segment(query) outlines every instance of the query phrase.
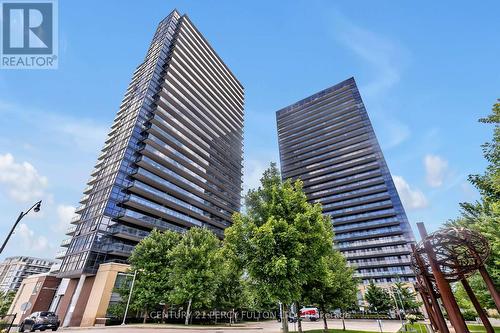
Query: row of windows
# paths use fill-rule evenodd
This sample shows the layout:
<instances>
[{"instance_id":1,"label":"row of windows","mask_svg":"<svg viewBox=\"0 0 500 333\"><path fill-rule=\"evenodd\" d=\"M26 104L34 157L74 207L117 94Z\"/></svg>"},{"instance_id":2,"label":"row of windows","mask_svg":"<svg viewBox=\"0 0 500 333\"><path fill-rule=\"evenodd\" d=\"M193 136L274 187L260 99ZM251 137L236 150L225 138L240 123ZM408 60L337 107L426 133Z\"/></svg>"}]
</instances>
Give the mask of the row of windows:
<instances>
[{"instance_id":1,"label":"row of windows","mask_svg":"<svg viewBox=\"0 0 500 333\"><path fill-rule=\"evenodd\" d=\"M377 235L386 233L393 232L401 231L401 228L398 226L394 226L392 227L386 227L369 230L357 231L349 232L338 235L335 238L339 240L352 238L357 237L373 235Z\"/></svg>"},{"instance_id":2,"label":"row of windows","mask_svg":"<svg viewBox=\"0 0 500 333\"><path fill-rule=\"evenodd\" d=\"M353 168L351 168L348 166L359 165L362 167L365 166L375 159L375 154L371 154L360 157L352 159L341 163L336 164L317 171L320 172L324 172L324 175L312 178L305 176L309 176L309 172L300 178L307 180L308 183L314 183L326 179L331 178L333 173L325 173L331 170L331 171L335 172L337 170L343 170L348 169L348 171L352 171Z\"/></svg>"},{"instance_id":3,"label":"row of windows","mask_svg":"<svg viewBox=\"0 0 500 333\"><path fill-rule=\"evenodd\" d=\"M323 205L323 209L327 209L340 206L347 205L351 205L369 200L378 198L387 197L389 194L386 192L380 192L382 193L377 193L349 199L335 202L333 203ZM380 189L384 189L385 187L386 186L382 185L381 184ZM360 206L356 206L356 208L358 207L362 207Z\"/></svg>"},{"instance_id":4,"label":"row of windows","mask_svg":"<svg viewBox=\"0 0 500 333\"><path fill-rule=\"evenodd\" d=\"M131 194L129 198L130 201L137 203L144 206L149 207L155 210L163 213L167 215L173 216L197 226L202 226L203 222L199 220L186 215L179 212L171 209L152 202L148 200L138 196Z\"/></svg>"},{"instance_id":5,"label":"row of windows","mask_svg":"<svg viewBox=\"0 0 500 333\"><path fill-rule=\"evenodd\" d=\"M287 173L295 169L300 168L310 162L318 160L323 160L329 156L336 156L343 153L345 151L349 151L365 147L370 144L368 143L366 137L357 136L359 137L352 138L342 143L339 148L327 151L326 153L317 154L317 151L309 157L308 157L297 162L294 162L299 158L295 157L288 162L286 161L283 162L283 172ZM349 143L350 141L354 141L354 143ZM320 150L325 150L324 148Z\"/></svg>"},{"instance_id":6,"label":"row of windows","mask_svg":"<svg viewBox=\"0 0 500 333\"><path fill-rule=\"evenodd\" d=\"M313 192L316 194L321 193L327 191L335 192L334 186L339 183L356 179L372 175L374 176L380 174L380 170L378 170L378 162L374 161L363 165L353 166L346 170L346 169L330 173L329 176L331 176L332 180L325 182L305 186L305 190L309 191L328 186L328 189L322 191ZM377 170L371 170L364 172L362 172L366 169L375 169ZM357 171L361 171L358 174Z\"/></svg>"},{"instance_id":7,"label":"row of windows","mask_svg":"<svg viewBox=\"0 0 500 333\"><path fill-rule=\"evenodd\" d=\"M368 221L354 223L343 225L338 226L334 226L334 230L336 231L340 231L363 227L364 228L372 226L394 222L398 222L400 220L396 217L389 217L391 218L386 218Z\"/></svg>"},{"instance_id":8,"label":"row of windows","mask_svg":"<svg viewBox=\"0 0 500 333\"><path fill-rule=\"evenodd\" d=\"M337 217L333 218L333 222L335 223L342 222L346 222L362 218L373 218L379 216L390 214L392 214L396 215L396 214L395 210L391 208L392 209L386 209L369 212L366 212L358 214L346 216Z\"/></svg>"},{"instance_id":9,"label":"row of windows","mask_svg":"<svg viewBox=\"0 0 500 333\"><path fill-rule=\"evenodd\" d=\"M294 130L303 123L307 127L307 122L312 117L307 117L311 114L317 114L319 108L323 107L327 109L333 108L333 104L336 104L341 107L353 102L352 97L352 93L347 86L326 93L322 92L288 107L287 110L282 110L278 111L277 115L279 126L279 134L284 136L289 132Z\"/></svg>"},{"instance_id":10,"label":"row of windows","mask_svg":"<svg viewBox=\"0 0 500 333\"><path fill-rule=\"evenodd\" d=\"M364 247L373 245L389 243L407 241L401 236L388 236L386 237L380 237L367 239L363 240L349 241L338 242L336 246L340 249L342 249L354 247Z\"/></svg>"}]
</instances>

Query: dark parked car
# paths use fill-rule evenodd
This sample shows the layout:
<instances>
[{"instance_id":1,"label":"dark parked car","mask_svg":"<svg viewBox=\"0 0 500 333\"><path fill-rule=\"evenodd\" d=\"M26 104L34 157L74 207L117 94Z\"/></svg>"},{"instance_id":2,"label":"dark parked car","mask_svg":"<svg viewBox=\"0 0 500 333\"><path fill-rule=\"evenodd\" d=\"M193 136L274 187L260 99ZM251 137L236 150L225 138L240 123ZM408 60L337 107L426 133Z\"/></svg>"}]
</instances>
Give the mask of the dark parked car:
<instances>
[{"instance_id":1,"label":"dark parked car","mask_svg":"<svg viewBox=\"0 0 500 333\"><path fill-rule=\"evenodd\" d=\"M60 326L60 322L57 315L52 312L42 311L39 312L35 312L33 313L22 321L19 326L19 332L23 332L28 329L30 332L34 332L36 330L45 331L46 329L50 329L55 332Z\"/></svg>"}]
</instances>

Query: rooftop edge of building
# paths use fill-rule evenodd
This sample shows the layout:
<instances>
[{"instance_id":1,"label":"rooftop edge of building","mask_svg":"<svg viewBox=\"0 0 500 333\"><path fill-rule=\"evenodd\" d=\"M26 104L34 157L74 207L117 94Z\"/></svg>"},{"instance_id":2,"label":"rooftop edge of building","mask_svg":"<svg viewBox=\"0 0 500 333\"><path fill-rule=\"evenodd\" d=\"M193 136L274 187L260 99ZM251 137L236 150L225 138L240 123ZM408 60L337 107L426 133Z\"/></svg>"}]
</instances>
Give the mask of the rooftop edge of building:
<instances>
[{"instance_id":1,"label":"rooftop edge of building","mask_svg":"<svg viewBox=\"0 0 500 333\"><path fill-rule=\"evenodd\" d=\"M307 103L312 102L317 98L323 95L328 93L339 89L345 86L352 85L356 86L355 78L352 75L351 77L336 84L311 95L296 102L276 111L276 115L279 116L286 112L294 109Z\"/></svg>"},{"instance_id":2,"label":"rooftop edge of building","mask_svg":"<svg viewBox=\"0 0 500 333\"><path fill-rule=\"evenodd\" d=\"M173 15L178 14L179 18L183 18L187 20L195 30L201 37L203 40L228 72L243 91L245 90L244 86L242 84L237 78L236 76L225 62L221 57L214 49L206 38L193 23L190 18L186 13L182 14L180 14L179 10L175 7L165 18L160 21L160 23L167 19Z\"/></svg>"}]
</instances>

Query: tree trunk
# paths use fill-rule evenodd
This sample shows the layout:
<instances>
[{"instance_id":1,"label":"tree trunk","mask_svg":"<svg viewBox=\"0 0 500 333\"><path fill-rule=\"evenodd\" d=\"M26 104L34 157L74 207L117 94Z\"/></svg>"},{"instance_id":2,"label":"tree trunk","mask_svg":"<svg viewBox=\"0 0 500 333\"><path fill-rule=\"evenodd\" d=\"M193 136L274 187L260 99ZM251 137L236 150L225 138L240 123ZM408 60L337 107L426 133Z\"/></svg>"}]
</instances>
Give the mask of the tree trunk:
<instances>
[{"instance_id":1,"label":"tree trunk","mask_svg":"<svg viewBox=\"0 0 500 333\"><path fill-rule=\"evenodd\" d=\"M282 331L283 333L287 333L289 332L288 327L288 310L286 304L282 304L282 315L281 319L282 323Z\"/></svg>"},{"instance_id":2,"label":"tree trunk","mask_svg":"<svg viewBox=\"0 0 500 333\"><path fill-rule=\"evenodd\" d=\"M299 302L297 302L295 303L296 309L297 323L298 333L303 333L301 321L299 306Z\"/></svg>"},{"instance_id":3,"label":"tree trunk","mask_svg":"<svg viewBox=\"0 0 500 333\"><path fill-rule=\"evenodd\" d=\"M145 324L147 320L147 308L144 309L143 324Z\"/></svg>"},{"instance_id":4,"label":"tree trunk","mask_svg":"<svg viewBox=\"0 0 500 333\"><path fill-rule=\"evenodd\" d=\"M185 325L189 325L190 314L191 310L192 298L190 298L188 304L187 308L185 321Z\"/></svg>"},{"instance_id":5,"label":"tree trunk","mask_svg":"<svg viewBox=\"0 0 500 333\"><path fill-rule=\"evenodd\" d=\"M328 327L326 315L326 312L324 308L321 308L322 315L323 319L324 327L324 333L328 333Z\"/></svg>"},{"instance_id":6,"label":"tree trunk","mask_svg":"<svg viewBox=\"0 0 500 333\"><path fill-rule=\"evenodd\" d=\"M168 304L164 304L163 306L163 310L162 314L161 323L166 323L166 318L168 315L168 310L169 308Z\"/></svg>"},{"instance_id":7,"label":"tree trunk","mask_svg":"<svg viewBox=\"0 0 500 333\"><path fill-rule=\"evenodd\" d=\"M344 311L341 311L341 315L343 327L344 332L346 330L345 323L345 315Z\"/></svg>"}]
</instances>

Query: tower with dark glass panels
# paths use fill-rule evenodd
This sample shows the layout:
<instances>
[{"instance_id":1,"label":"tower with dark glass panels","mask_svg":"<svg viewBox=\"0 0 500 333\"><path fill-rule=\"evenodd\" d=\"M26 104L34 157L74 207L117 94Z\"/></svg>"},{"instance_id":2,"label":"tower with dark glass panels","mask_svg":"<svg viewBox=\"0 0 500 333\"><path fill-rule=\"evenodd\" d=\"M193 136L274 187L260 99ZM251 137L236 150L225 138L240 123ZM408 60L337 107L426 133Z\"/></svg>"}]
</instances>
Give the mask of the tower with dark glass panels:
<instances>
[{"instance_id":1,"label":"tower with dark glass panels","mask_svg":"<svg viewBox=\"0 0 500 333\"><path fill-rule=\"evenodd\" d=\"M322 204L324 214L331 216L336 236L335 241L336 247L345 255L349 264L356 267L356 275L366 283L372 280L378 283L413 280L414 275L410 267L410 244L415 240L405 213L361 98L354 79L346 80L276 112L282 175L284 179L301 179L304 183L304 189L310 202L318 202Z\"/></svg>"},{"instance_id":2,"label":"tower with dark glass panels","mask_svg":"<svg viewBox=\"0 0 500 333\"><path fill-rule=\"evenodd\" d=\"M68 234L70 238L61 244L68 249L59 255L62 261L59 277L79 278L95 274L101 262L125 261L137 243L153 229L183 231L191 227L206 227L222 238L224 228L230 225L231 214L240 209L242 175L243 87L188 18L174 11L158 25L144 61L137 67L87 185Z\"/></svg>"}]
</instances>

